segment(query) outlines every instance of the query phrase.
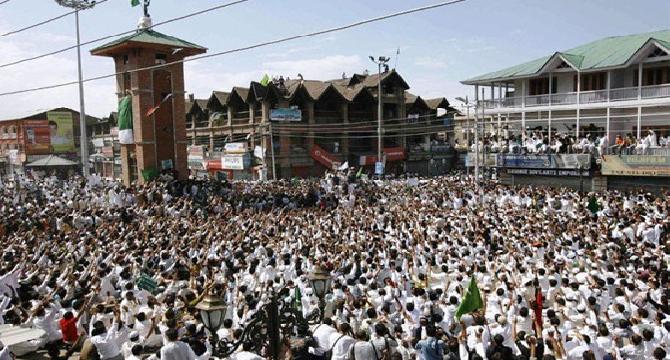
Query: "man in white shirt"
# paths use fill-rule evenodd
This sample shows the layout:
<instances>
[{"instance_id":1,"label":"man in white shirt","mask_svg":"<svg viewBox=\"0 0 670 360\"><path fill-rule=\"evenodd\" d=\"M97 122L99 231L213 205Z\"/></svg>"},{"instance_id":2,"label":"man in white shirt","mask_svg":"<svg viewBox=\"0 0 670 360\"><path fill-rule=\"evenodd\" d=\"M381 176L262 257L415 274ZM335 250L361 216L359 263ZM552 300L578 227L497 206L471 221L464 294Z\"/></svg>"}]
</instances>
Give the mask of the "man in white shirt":
<instances>
[{"instance_id":1,"label":"man in white shirt","mask_svg":"<svg viewBox=\"0 0 670 360\"><path fill-rule=\"evenodd\" d=\"M333 326L331 318L325 318L322 323L316 326L313 332L313 337L316 342L316 347L309 347L309 352L314 355L319 357L324 355L323 354L331 348L330 338L332 334L337 332Z\"/></svg>"},{"instance_id":2,"label":"man in white shirt","mask_svg":"<svg viewBox=\"0 0 670 360\"><path fill-rule=\"evenodd\" d=\"M347 360L349 356L350 349L356 341L356 340L348 334L352 334L351 326L346 323L342 323L339 327L339 332L333 332L330 336L329 341L331 345L332 354L331 360Z\"/></svg>"},{"instance_id":3,"label":"man in white shirt","mask_svg":"<svg viewBox=\"0 0 670 360\"><path fill-rule=\"evenodd\" d=\"M160 351L161 356L161 360L196 360L197 356L188 344L178 341L178 331L174 329L170 329L166 331L167 344L162 347Z\"/></svg>"}]
</instances>

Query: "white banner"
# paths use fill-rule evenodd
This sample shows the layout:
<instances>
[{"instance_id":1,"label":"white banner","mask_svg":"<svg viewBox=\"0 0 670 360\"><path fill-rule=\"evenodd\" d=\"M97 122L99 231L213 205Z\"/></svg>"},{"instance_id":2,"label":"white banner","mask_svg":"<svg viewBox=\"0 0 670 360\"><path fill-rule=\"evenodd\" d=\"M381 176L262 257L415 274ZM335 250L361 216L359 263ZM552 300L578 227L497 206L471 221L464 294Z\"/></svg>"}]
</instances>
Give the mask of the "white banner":
<instances>
[{"instance_id":1,"label":"white banner","mask_svg":"<svg viewBox=\"0 0 670 360\"><path fill-rule=\"evenodd\" d=\"M226 170L244 170L245 166L244 156L240 155L223 155L222 158L222 168Z\"/></svg>"},{"instance_id":2,"label":"white banner","mask_svg":"<svg viewBox=\"0 0 670 360\"><path fill-rule=\"evenodd\" d=\"M243 153L247 152L247 144L242 142L238 142L236 143L229 143L225 144L224 151L227 153Z\"/></svg>"}]
</instances>

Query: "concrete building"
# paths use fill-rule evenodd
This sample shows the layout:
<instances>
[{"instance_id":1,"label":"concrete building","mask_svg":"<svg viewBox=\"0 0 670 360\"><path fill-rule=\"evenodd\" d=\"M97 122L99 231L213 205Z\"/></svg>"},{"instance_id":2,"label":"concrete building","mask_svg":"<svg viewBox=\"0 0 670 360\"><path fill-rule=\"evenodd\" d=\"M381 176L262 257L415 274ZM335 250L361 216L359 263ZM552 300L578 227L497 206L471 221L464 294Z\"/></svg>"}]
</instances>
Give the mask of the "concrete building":
<instances>
[{"instance_id":1,"label":"concrete building","mask_svg":"<svg viewBox=\"0 0 670 360\"><path fill-rule=\"evenodd\" d=\"M365 166L370 170L376 161L377 143L378 74L356 74L328 81L277 78L266 86L253 82L247 87L235 87L225 92L215 90L208 99L187 98L186 133L191 146L199 153L205 150L210 160L204 167L212 171L221 170L234 178L258 178L262 164L266 164L268 177L283 178L317 176L336 165L347 162L353 166ZM452 110L446 98L424 99L408 92L409 86L395 70L382 73L383 148L387 173L401 172L442 173L450 169L452 155L443 132L449 128ZM226 169L224 164L226 156L226 145L243 143L248 152L256 155L244 169ZM279 118L277 114L292 114L290 120Z\"/></svg>"},{"instance_id":2,"label":"concrete building","mask_svg":"<svg viewBox=\"0 0 670 360\"><path fill-rule=\"evenodd\" d=\"M40 112L16 119L0 120L0 172L6 174L13 172L22 173L25 169L25 165L50 155L54 155L80 163L80 133L79 112L65 107ZM86 115L87 128L99 122L98 118Z\"/></svg>"}]
</instances>

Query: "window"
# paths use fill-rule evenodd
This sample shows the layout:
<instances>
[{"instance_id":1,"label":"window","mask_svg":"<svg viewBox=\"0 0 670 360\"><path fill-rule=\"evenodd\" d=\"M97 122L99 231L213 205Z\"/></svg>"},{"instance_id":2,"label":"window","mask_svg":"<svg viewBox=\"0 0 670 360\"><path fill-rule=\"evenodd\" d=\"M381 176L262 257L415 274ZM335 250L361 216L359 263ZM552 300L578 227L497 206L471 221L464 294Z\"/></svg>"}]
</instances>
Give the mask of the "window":
<instances>
[{"instance_id":1,"label":"window","mask_svg":"<svg viewBox=\"0 0 670 360\"><path fill-rule=\"evenodd\" d=\"M529 82L529 96L548 94L549 92L549 78L547 77L545 78L531 79ZM551 93L557 93L557 82L556 77L552 77L552 86Z\"/></svg>"},{"instance_id":2,"label":"window","mask_svg":"<svg viewBox=\"0 0 670 360\"><path fill-rule=\"evenodd\" d=\"M642 76L642 86L651 86L665 84L670 83L670 68L666 67L654 67L656 68L643 69ZM638 86L638 78L639 74L637 69L633 71L633 85L634 87Z\"/></svg>"},{"instance_id":3,"label":"window","mask_svg":"<svg viewBox=\"0 0 670 360\"><path fill-rule=\"evenodd\" d=\"M581 84L580 91L589 91L602 90L606 88L606 73L602 72L603 73L590 73L581 75ZM573 91L577 92L577 75L574 75L573 80Z\"/></svg>"},{"instance_id":4,"label":"window","mask_svg":"<svg viewBox=\"0 0 670 360\"><path fill-rule=\"evenodd\" d=\"M155 56L155 64L166 64L167 62L167 56L166 54L156 53Z\"/></svg>"},{"instance_id":5,"label":"window","mask_svg":"<svg viewBox=\"0 0 670 360\"><path fill-rule=\"evenodd\" d=\"M648 58L662 57L668 55L665 51L659 48L655 48L655 50L650 54L649 54Z\"/></svg>"},{"instance_id":6,"label":"window","mask_svg":"<svg viewBox=\"0 0 670 360\"><path fill-rule=\"evenodd\" d=\"M557 67L555 68L558 69L569 69L572 67L564 61Z\"/></svg>"}]
</instances>

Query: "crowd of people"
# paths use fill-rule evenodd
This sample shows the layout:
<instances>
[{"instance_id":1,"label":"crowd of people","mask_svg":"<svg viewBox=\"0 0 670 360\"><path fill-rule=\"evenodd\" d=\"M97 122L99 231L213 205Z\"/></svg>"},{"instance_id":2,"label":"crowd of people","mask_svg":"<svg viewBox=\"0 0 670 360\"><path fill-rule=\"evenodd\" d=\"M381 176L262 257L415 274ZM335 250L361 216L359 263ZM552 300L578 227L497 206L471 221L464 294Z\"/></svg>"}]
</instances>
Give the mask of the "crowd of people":
<instances>
[{"instance_id":1,"label":"crowd of people","mask_svg":"<svg viewBox=\"0 0 670 360\"><path fill-rule=\"evenodd\" d=\"M526 136L519 135L505 137L494 134L487 134L479 142L479 147L487 152L496 153L531 154L591 154L597 156L612 154L622 155L645 154L652 154L656 151L667 151L670 147L670 136L658 136L654 130L648 130L642 133L640 139L629 133L624 135L617 134L611 144L602 131L581 133L579 137L572 134L557 132L550 137L545 129L532 131L530 129L526 131ZM475 151L474 142L470 147L470 151Z\"/></svg>"},{"instance_id":2,"label":"crowd of people","mask_svg":"<svg viewBox=\"0 0 670 360\"><path fill-rule=\"evenodd\" d=\"M0 360L45 349L52 358L69 357L76 351L80 359L207 359L213 356L212 338L195 307L206 294L217 294L228 304L222 325L216 336L233 342L275 292L282 295L284 301L295 303L300 296L300 309L305 317L318 310L324 319L312 328L307 355L318 360L553 359L666 359L670 346L670 304L668 298L669 222L670 194L604 192L584 195L568 189L513 187L487 182L478 193L470 179L460 174L426 179L362 180L353 171L310 180L230 183L162 180L129 188L100 178L28 179L0 183L0 323L42 330L41 338L7 346L0 343ZM326 269L332 280L321 307L308 275L318 267ZM266 351L252 352L253 344L244 343L230 358L250 360L270 357ZM473 293L473 284L482 305L460 316L459 306L466 292ZM155 291L139 286L141 277L150 277L156 284ZM283 356L300 358L289 349Z\"/></svg>"}]
</instances>

